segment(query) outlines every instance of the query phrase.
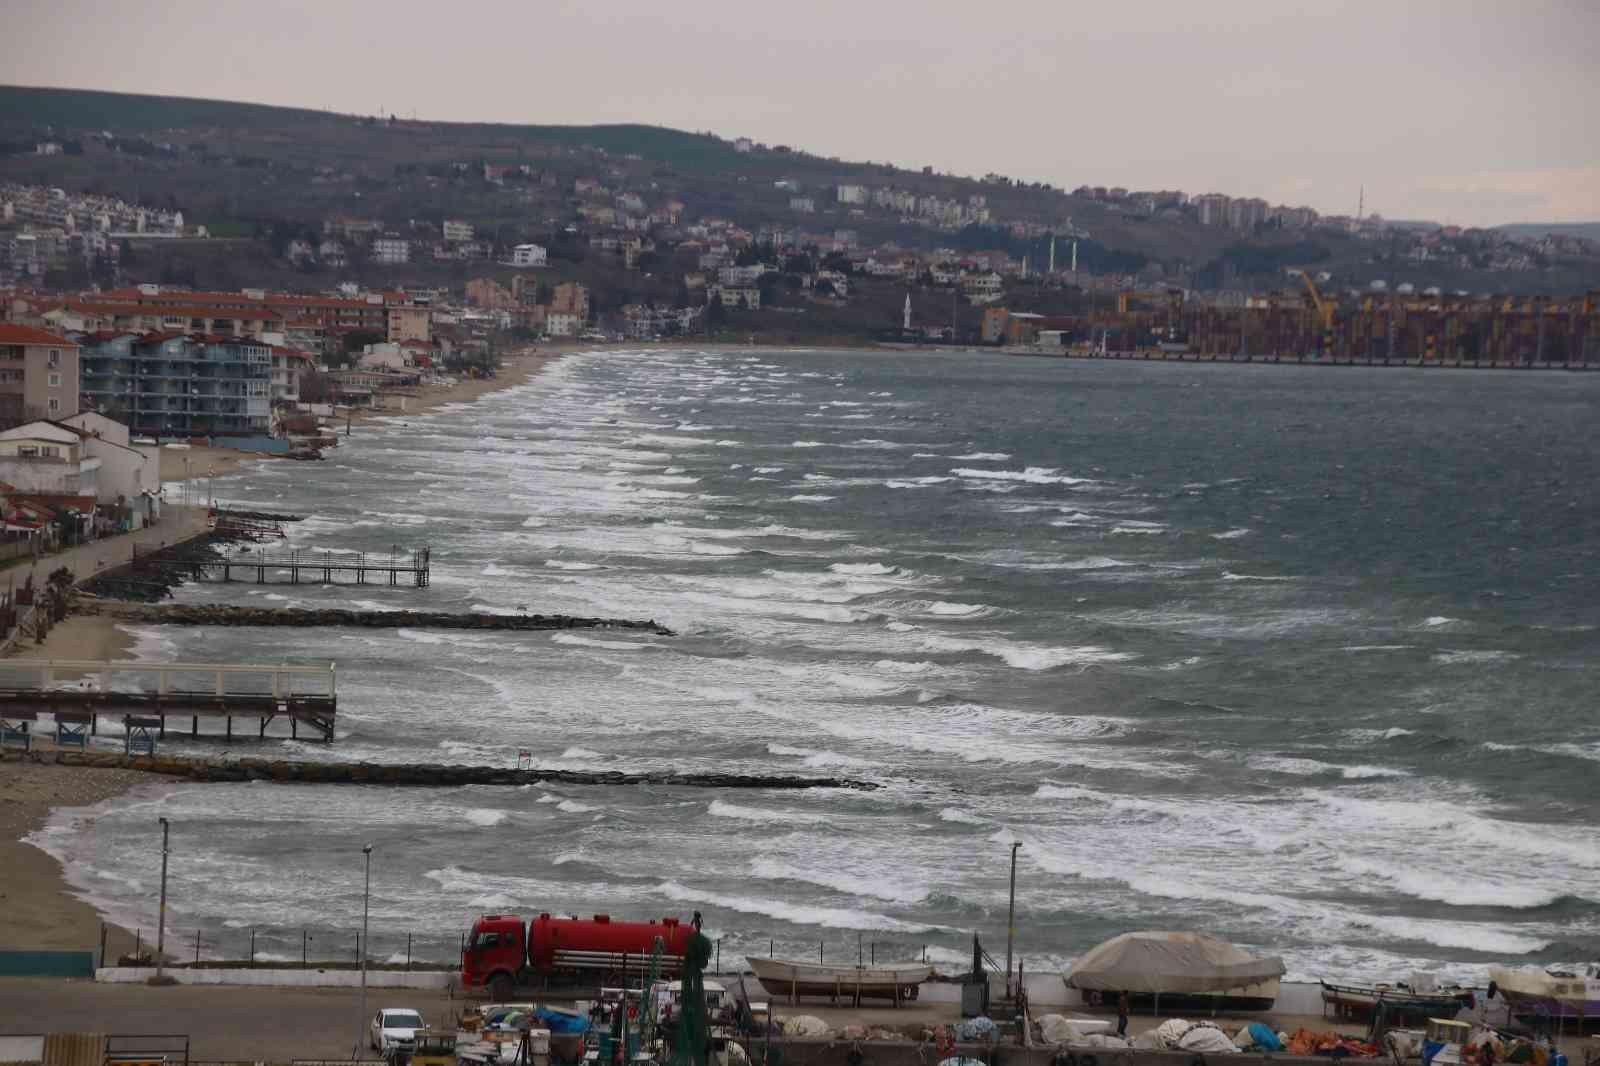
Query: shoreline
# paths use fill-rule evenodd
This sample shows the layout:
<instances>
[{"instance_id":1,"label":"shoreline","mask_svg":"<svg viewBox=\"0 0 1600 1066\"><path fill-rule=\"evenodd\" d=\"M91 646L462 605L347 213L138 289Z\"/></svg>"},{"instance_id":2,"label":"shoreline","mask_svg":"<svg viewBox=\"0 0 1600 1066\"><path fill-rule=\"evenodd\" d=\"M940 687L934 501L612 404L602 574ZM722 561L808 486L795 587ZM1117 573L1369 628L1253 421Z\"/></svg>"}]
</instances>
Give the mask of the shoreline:
<instances>
[{"instance_id":1,"label":"shoreline","mask_svg":"<svg viewBox=\"0 0 1600 1066\"><path fill-rule=\"evenodd\" d=\"M45 829L56 812L88 807L162 780L142 770L81 767L21 759L0 762L0 865L10 873L0 891L0 948L99 951L101 930L104 925L106 958L111 961L134 950L135 933L109 920L78 894L60 860L26 838ZM54 627L42 644L27 647L25 657L88 660L135 660L136 638L110 616L73 614ZM453 386L429 386L409 400L405 412L373 412L356 420L419 414L450 403L472 403L483 396L528 383L563 351L540 350L516 352L502 359L506 365L494 378L467 380ZM183 459L188 457L191 477L246 473L244 461L276 457L237 449L201 447L165 449L161 453L163 482L183 479Z\"/></svg>"},{"instance_id":2,"label":"shoreline","mask_svg":"<svg viewBox=\"0 0 1600 1066\"><path fill-rule=\"evenodd\" d=\"M375 420L420 415L450 403L471 403L485 395L526 384L552 362L571 349L563 348L520 349L502 357L502 368L495 377L482 379L460 378L452 385L437 384L421 386L413 393L404 394L405 409L364 410L351 412L348 423L353 426L366 424ZM160 478L163 483L183 481L186 473L195 480L240 473L244 463L256 460L286 460L287 456L233 448L222 445L174 445L170 443L162 445Z\"/></svg>"}]
</instances>

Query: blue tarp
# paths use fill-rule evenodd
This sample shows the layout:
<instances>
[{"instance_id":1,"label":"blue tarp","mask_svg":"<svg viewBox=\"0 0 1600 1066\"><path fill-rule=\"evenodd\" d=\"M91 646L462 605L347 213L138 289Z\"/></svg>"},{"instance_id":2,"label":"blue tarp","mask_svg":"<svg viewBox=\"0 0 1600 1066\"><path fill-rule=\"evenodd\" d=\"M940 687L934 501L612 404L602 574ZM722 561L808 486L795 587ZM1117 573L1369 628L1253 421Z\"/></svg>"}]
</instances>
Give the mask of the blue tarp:
<instances>
[{"instance_id":1,"label":"blue tarp","mask_svg":"<svg viewBox=\"0 0 1600 1066\"><path fill-rule=\"evenodd\" d=\"M1283 1051L1284 1048L1276 1033L1268 1026L1260 1022L1251 1022L1248 1027L1249 1034L1256 1049L1274 1052Z\"/></svg>"},{"instance_id":2,"label":"blue tarp","mask_svg":"<svg viewBox=\"0 0 1600 1066\"><path fill-rule=\"evenodd\" d=\"M586 1016L551 1010L540 1006L533 1013L553 1035L564 1034L582 1034L588 1030L588 1020Z\"/></svg>"}]
</instances>

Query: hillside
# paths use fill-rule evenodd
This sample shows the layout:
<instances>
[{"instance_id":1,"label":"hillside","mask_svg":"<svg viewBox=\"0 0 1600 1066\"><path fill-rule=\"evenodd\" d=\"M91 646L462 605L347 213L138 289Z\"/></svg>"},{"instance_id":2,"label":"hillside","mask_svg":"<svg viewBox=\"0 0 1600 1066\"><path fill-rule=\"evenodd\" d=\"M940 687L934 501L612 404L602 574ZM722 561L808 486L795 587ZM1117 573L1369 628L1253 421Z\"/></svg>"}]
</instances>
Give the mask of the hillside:
<instances>
[{"instance_id":1,"label":"hillside","mask_svg":"<svg viewBox=\"0 0 1600 1066\"><path fill-rule=\"evenodd\" d=\"M621 224L597 222L592 210L627 192L651 208L680 203L683 224L718 218L753 234L762 229L831 237L844 230L863 250L1002 252L1039 270L1048 258L1049 233L1078 238L1079 266L1089 275L1118 274L1127 284L1256 289L1282 286L1286 267L1325 269L1352 286L1374 279L1514 291L1568 290L1589 268L1580 264L1504 277L1470 264L1412 266L1402 242L1358 240L1342 229L1320 226L1290 230L1262 224L1247 231L1200 223L1193 207L1158 211L1126 201L1002 179L979 180L880 163L831 160L777 145L744 151L718 136L643 125L569 126L412 121L235 102L0 85L0 180L112 196L182 214L214 235L261 240L271 260L294 238L313 238L330 217L357 216L415 235L437 232L445 219L465 220L499 250L521 241L553 242L565 231L585 240ZM836 190L842 183L960 206L981 205L990 223L934 225L906 210L839 203ZM438 271L360 264L363 281ZM684 226L650 223L650 234L670 243L685 236ZM143 267L161 271L167 250L151 250ZM59 142L61 154L34 154L39 141ZM236 256L230 278L258 256ZM1058 265L1065 267L1068 245L1058 244ZM580 181L601 188L580 195ZM812 206L795 208L797 194Z\"/></svg>"},{"instance_id":2,"label":"hillside","mask_svg":"<svg viewBox=\"0 0 1600 1066\"><path fill-rule=\"evenodd\" d=\"M1496 228L1501 232L1514 237L1526 237L1537 238L1552 234L1580 238L1593 241L1600 241L1600 221L1594 222L1564 223L1523 223L1502 225Z\"/></svg>"}]
</instances>

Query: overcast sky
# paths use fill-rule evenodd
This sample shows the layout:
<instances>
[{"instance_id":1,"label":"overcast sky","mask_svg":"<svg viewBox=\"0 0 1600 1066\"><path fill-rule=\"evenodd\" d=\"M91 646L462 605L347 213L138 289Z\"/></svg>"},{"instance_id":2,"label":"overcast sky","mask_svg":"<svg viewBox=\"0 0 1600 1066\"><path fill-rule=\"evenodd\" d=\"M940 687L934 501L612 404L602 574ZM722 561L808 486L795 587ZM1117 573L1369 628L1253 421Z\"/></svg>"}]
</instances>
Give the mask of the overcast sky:
<instances>
[{"instance_id":1,"label":"overcast sky","mask_svg":"<svg viewBox=\"0 0 1600 1066\"><path fill-rule=\"evenodd\" d=\"M1367 208L1392 218L1428 218L1461 224L1600 219L1600 3L1595 0L1325 0L1225 0L1174 2L776 0L468 0L458 3L346 0L107 2L100 0L0 0L0 77L9 83L207 97L434 119L573 124L643 122L788 144L821 154L1047 182L1224 192L1352 214L1364 183Z\"/></svg>"}]
</instances>

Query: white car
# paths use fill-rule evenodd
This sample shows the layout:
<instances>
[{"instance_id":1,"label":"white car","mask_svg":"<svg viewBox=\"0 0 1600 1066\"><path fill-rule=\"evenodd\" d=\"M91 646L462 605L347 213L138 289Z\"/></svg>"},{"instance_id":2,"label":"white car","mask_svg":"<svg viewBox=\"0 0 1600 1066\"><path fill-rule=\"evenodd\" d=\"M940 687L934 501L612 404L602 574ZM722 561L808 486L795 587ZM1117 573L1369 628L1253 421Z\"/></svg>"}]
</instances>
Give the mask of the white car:
<instances>
[{"instance_id":1,"label":"white car","mask_svg":"<svg viewBox=\"0 0 1600 1066\"><path fill-rule=\"evenodd\" d=\"M408 1049L413 1046L416 1030L425 1028L426 1024L420 1013L411 1009L388 1008L379 1010L374 1016L371 1023L369 1041L373 1049L381 1053L397 1048Z\"/></svg>"}]
</instances>

